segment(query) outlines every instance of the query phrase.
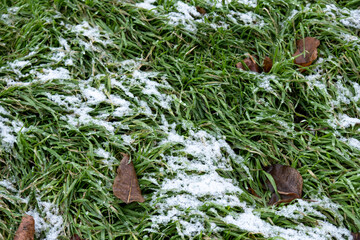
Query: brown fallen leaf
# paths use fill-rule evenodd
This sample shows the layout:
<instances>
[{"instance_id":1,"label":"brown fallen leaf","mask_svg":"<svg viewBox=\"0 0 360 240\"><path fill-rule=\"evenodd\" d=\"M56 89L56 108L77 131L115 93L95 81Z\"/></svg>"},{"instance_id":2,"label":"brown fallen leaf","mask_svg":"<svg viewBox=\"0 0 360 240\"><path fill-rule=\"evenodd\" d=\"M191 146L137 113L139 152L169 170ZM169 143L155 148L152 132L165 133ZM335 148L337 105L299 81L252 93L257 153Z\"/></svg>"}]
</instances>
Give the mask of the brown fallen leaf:
<instances>
[{"instance_id":1,"label":"brown fallen leaf","mask_svg":"<svg viewBox=\"0 0 360 240\"><path fill-rule=\"evenodd\" d=\"M72 240L83 240L76 234L75 234L69 239Z\"/></svg>"},{"instance_id":2,"label":"brown fallen leaf","mask_svg":"<svg viewBox=\"0 0 360 240\"><path fill-rule=\"evenodd\" d=\"M297 47L297 51L292 55L294 56L298 56L294 59L294 63L300 66L305 67L311 65L313 61L317 59L317 48L320 44L320 42L318 39L310 37L306 37L306 38L298 40L297 41L296 43ZM304 52L305 50L305 54L304 56Z\"/></svg>"},{"instance_id":3,"label":"brown fallen leaf","mask_svg":"<svg viewBox=\"0 0 360 240\"><path fill-rule=\"evenodd\" d=\"M35 226L35 222L32 216L26 215L22 217L22 220L20 224L18 229L15 234L14 240L34 240Z\"/></svg>"},{"instance_id":4,"label":"brown fallen leaf","mask_svg":"<svg viewBox=\"0 0 360 240\"><path fill-rule=\"evenodd\" d=\"M196 7L197 13L198 11L201 15L205 15L206 14L206 10L204 8L197 6Z\"/></svg>"},{"instance_id":5,"label":"brown fallen leaf","mask_svg":"<svg viewBox=\"0 0 360 240\"><path fill-rule=\"evenodd\" d=\"M266 172L270 173L274 180L279 194L280 196L280 200L269 180L266 181L266 184L271 192L272 192L272 196L269 202L269 205L278 204L282 203L289 202L297 198L301 198L302 196L303 179L300 173L295 169L289 166L285 166L280 164L276 164L265 168Z\"/></svg>"},{"instance_id":6,"label":"brown fallen leaf","mask_svg":"<svg viewBox=\"0 0 360 240\"><path fill-rule=\"evenodd\" d=\"M353 240L360 240L360 233L351 233L353 238Z\"/></svg>"},{"instance_id":7,"label":"brown fallen leaf","mask_svg":"<svg viewBox=\"0 0 360 240\"><path fill-rule=\"evenodd\" d=\"M250 70L251 71L260 73L260 69L258 65L254 59L250 54L249 57L243 60L246 65ZM245 66L241 63L243 62L240 62L236 64L236 67L241 69L243 70L247 70Z\"/></svg>"},{"instance_id":8,"label":"brown fallen leaf","mask_svg":"<svg viewBox=\"0 0 360 240\"><path fill-rule=\"evenodd\" d=\"M272 59L270 59L267 55L264 60L263 65L264 72L268 73L268 71L269 73L273 65L273 63Z\"/></svg>"},{"instance_id":9,"label":"brown fallen leaf","mask_svg":"<svg viewBox=\"0 0 360 240\"><path fill-rule=\"evenodd\" d=\"M141 192L138 181L136 173L134 167L133 162L129 162L129 155L124 153L124 156L120 163L120 165L117 170L117 175L114 181L113 188L114 195L123 201L127 204L133 202L144 202L145 200L141 194Z\"/></svg>"}]
</instances>

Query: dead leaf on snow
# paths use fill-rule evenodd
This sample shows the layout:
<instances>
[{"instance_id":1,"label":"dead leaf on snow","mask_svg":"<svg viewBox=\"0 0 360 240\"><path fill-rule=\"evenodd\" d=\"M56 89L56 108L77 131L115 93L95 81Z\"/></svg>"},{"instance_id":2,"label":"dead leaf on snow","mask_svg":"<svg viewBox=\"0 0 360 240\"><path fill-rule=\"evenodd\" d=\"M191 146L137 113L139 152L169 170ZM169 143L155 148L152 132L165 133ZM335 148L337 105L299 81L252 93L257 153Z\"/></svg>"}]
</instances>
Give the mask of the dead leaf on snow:
<instances>
[{"instance_id":1,"label":"dead leaf on snow","mask_svg":"<svg viewBox=\"0 0 360 240\"><path fill-rule=\"evenodd\" d=\"M23 217L18 229L15 234L14 240L34 240L35 226L35 222L32 216L27 215L23 216Z\"/></svg>"},{"instance_id":2,"label":"dead leaf on snow","mask_svg":"<svg viewBox=\"0 0 360 240\"><path fill-rule=\"evenodd\" d=\"M265 73L271 72L270 71L273 65L273 63L272 59L271 59L267 56L266 56L263 63L263 68Z\"/></svg>"},{"instance_id":3,"label":"dead leaf on snow","mask_svg":"<svg viewBox=\"0 0 360 240\"><path fill-rule=\"evenodd\" d=\"M142 195L141 196L141 191L139 185L133 162L129 162L129 155L124 153L124 156L120 163L120 165L117 170L117 175L114 181L113 188L114 195L123 201L127 204L133 202L143 202L145 201Z\"/></svg>"},{"instance_id":4,"label":"dead leaf on snow","mask_svg":"<svg viewBox=\"0 0 360 240\"><path fill-rule=\"evenodd\" d=\"M282 203L289 202L297 198L302 198L303 179L300 173L295 169L289 166L279 164L275 164L265 168L266 172L268 172L273 178L275 182L277 190L280 196L280 200L269 180L266 181L266 184L272 193L272 196L269 202L269 205L278 204Z\"/></svg>"},{"instance_id":5,"label":"dead leaf on snow","mask_svg":"<svg viewBox=\"0 0 360 240\"><path fill-rule=\"evenodd\" d=\"M254 59L250 54L249 57L243 60L243 61L250 70L251 71L260 73L260 69L258 65ZM236 67L241 69L243 70L247 70L247 68L242 64L244 63L240 62L236 64Z\"/></svg>"},{"instance_id":6,"label":"dead leaf on snow","mask_svg":"<svg viewBox=\"0 0 360 240\"><path fill-rule=\"evenodd\" d=\"M297 40L296 44L297 46L297 50L293 55L293 56L297 56L294 61L294 63L300 66L305 67L311 65L313 61L317 59L317 47L320 45L320 41L318 39L310 37L306 37L306 38L298 40ZM305 55L304 53L305 50Z\"/></svg>"}]
</instances>

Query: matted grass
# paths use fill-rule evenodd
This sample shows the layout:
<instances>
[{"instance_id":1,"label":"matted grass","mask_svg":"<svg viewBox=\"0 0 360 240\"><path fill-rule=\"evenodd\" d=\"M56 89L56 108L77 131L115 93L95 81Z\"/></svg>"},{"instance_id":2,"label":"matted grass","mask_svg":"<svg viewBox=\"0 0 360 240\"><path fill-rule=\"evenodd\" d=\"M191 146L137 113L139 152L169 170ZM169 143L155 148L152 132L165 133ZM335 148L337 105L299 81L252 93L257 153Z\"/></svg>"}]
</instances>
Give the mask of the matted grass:
<instances>
[{"instance_id":1,"label":"matted grass","mask_svg":"<svg viewBox=\"0 0 360 240\"><path fill-rule=\"evenodd\" d=\"M203 22L188 21L185 25L170 25L168 19L176 10L176 1L158 1L156 12L136 7L133 1L96 0L90 1L10 1L0 0L0 238L12 239L24 213L38 214L45 222L42 229L38 229L38 239L68 239L76 233L84 239L261 239L273 236L266 226L256 225L255 216L274 227L273 231L284 237L289 237L283 231L301 226L300 233L319 228L324 233L323 221L333 226L328 236L345 240L348 235L330 235L342 228L355 232L360 232L360 140L358 136L360 93L360 50L359 29L342 24L349 14L329 10L329 1L258 1L256 7L244 5L242 1L229 3L219 8L207 1L191 1L186 4L205 7L208 15L193 17ZM299 213L283 206L273 207L267 205L271 194L264 186L266 178L262 168L275 163L293 166L304 178L303 198L318 202L307 202L310 206ZM136 169L145 202L126 205L112 194L112 184L123 151L129 153ZM292 63L296 40L310 35L320 40L319 59L302 75ZM234 65L247 55L258 55L260 65L264 56L270 56L275 62L269 75L237 70ZM215 176L210 183L221 183L225 188L199 195L171 181L180 180L190 182L209 175ZM228 14L249 12L257 14L256 20L248 24L238 17L235 24ZM341 1L335 6L355 10L360 1ZM243 226L232 224L227 219L242 216ZM187 201L171 205L170 200L182 195ZM261 198L255 197L246 191L251 187ZM78 30L80 26L92 32L85 33ZM188 26L196 27L196 32L189 31ZM99 154L100 149L105 150L109 155ZM176 212L171 220L170 211ZM252 230L246 224L256 226Z\"/></svg>"}]
</instances>

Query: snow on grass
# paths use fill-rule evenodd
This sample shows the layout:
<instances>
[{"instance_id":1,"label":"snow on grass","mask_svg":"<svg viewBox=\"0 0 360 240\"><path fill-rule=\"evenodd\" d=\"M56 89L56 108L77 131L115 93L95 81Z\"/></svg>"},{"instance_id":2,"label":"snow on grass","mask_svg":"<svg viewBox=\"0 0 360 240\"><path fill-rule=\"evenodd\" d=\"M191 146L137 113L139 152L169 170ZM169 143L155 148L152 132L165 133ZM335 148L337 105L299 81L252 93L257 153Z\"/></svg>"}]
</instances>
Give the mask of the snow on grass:
<instances>
[{"instance_id":1,"label":"snow on grass","mask_svg":"<svg viewBox=\"0 0 360 240\"><path fill-rule=\"evenodd\" d=\"M223 1L219 0L214 0L216 1L212 1L215 3L215 7L219 8L224 7L224 3L225 5L225 6L231 3L232 2L236 2L240 4L242 4L249 7L255 8L257 5L257 0L227 0ZM211 4L211 1L208 3Z\"/></svg>"},{"instance_id":2,"label":"snow on grass","mask_svg":"<svg viewBox=\"0 0 360 240\"><path fill-rule=\"evenodd\" d=\"M39 239L40 234L45 233L46 238L41 238L41 240L55 240L59 237L63 230L63 218L60 214L57 206L51 203L43 201L38 197L37 202L38 208L34 208L26 212L26 213L34 218L35 222L35 229L36 235Z\"/></svg>"},{"instance_id":3,"label":"snow on grass","mask_svg":"<svg viewBox=\"0 0 360 240\"><path fill-rule=\"evenodd\" d=\"M327 4L323 10L327 15L331 17L333 21L336 21L339 17L338 21L342 24L347 27L358 29L360 29L360 10L358 9L354 10L350 10L346 8L339 8L334 4Z\"/></svg>"},{"instance_id":4,"label":"snow on grass","mask_svg":"<svg viewBox=\"0 0 360 240\"><path fill-rule=\"evenodd\" d=\"M357 124L360 124L360 119L356 118L349 117L349 116L345 114L341 114L340 116L339 114L338 121L338 125L343 128L353 127Z\"/></svg>"},{"instance_id":5,"label":"snow on grass","mask_svg":"<svg viewBox=\"0 0 360 240\"><path fill-rule=\"evenodd\" d=\"M17 192L17 190L14 186L13 183L6 179L0 181L0 186L4 187L9 190L13 192Z\"/></svg>"},{"instance_id":6,"label":"snow on grass","mask_svg":"<svg viewBox=\"0 0 360 240\"><path fill-rule=\"evenodd\" d=\"M135 4L135 6L140 7L138 8L143 8L149 10L157 9L156 8L156 6L152 4L156 2L156 0L145 0L144 2ZM157 11L155 10L154 10L155 12Z\"/></svg>"},{"instance_id":7,"label":"snow on grass","mask_svg":"<svg viewBox=\"0 0 360 240\"><path fill-rule=\"evenodd\" d=\"M215 137L204 131L185 128L188 132L187 137L178 134L175 130L177 126L182 126L174 123L169 124L163 116L161 128L168 137L158 144L161 145L173 145L171 154L165 154L161 156L167 167L163 170L167 177L160 183L160 187L155 193L152 198L151 203L158 211L157 215L151 216L151 220L153 224L152 230L158 229L159 225L165 225L171 222L179 222L178 232L184 236L191 237L196 235L207 228L205 221L210 217L198 209L211 204L215 204L223 206L243 206L244 204L240 202L237 196L243 192L232 180L221 176L216 170L220 169L229 171L232 169L230 165L230 158L237 162L241 163L243 158L235 154L222 137ZM182 213L187 210L186 216ZM175 146L180 147L177 150Z\"/></svg>"},{"instance_id":8,"label":"snow on grass","mask_svg":"<svg viewBox=\"0 0 360 240\"><path fill-rule=\"evenodd\" d=\"M167 16L168 20L169 18L168 24L175 26L182 25L187 31L192 32L196 32L197 30L196 23L203 22L205 21L201 18L201 14L197 11L195 6L191 6L181 1L177 1L174 6L177 12L170 12Z\"/></svg>"},{"instance_id":9,"label":"snow on grass","mask_svg":"<svg viewBox=\"0 0 360 240\"><path fill-rule=\"evenodd\" d=\"M258 87L268 92L272 92L275 90L271 87L270 80L274 81L276 78L275 76L271 75L265 75L259 78L259 80Z\"/></svg>"},{"instance_id":10,"label":"snow on grass","mask_svg":"<svg viewBox=\"0 0 360 240\"><path fill-rule=\"evenodd\" d=\"M358 100L358 95L360 94L359 92L355 92L356 95L354 97L354 95L350 89L348 87L351 83L349 84L343 84L340 77L339 76L338 80L335 85L336 91L337 89L336 95L336 99L331 101L331 103L333 106L334 107L341 107L341 104L350 104L352 100ZM356 83L352 83L354 90L355 89L356 89L360 86Z\"/></svg>"},{"instance_id":11,"label":"snow on grass","mask_svg":"<svg viewBox=\"0 0 360 240\"><path fill-rule=\"evenodd\" d=\"M100 43L105 46L109 45L107 44L112 44L112 41L110 40L109 36L106 32L99 30L101 29L97 26L93 27L86 21L81 22L83 23L73 26L68 26L69 30L79 35L89 38L91 47L93 42Z\"/></svg>"},{"instance_id":12,"label":"snow on grass","mask_svg":"<svg viewBox=\"0 0 360 240\"><path fill-rule=\"evenodd\" d=\"M36 193L36 206L29 206L30 210L22 214L27 214L33 217L35 222L35 231L37 239L46 240L56 240L60 236L61 236L64 228L63 224L64 222L58 207L54 204L46 201L42 201L40 197ZM29 196L22 198L20 193L23 193L14 187L14 182L5 179L0 181L0 186L4 187L12 192L11 194L7 193L7 196L11 196L11 199L23 204L29 204ZM39 236L46 236L42 238Z\"/></svg>"},{"instance_id":13,"label":"snow on grass","mask_svg":"<svg viewBox=\"0 0 360 240\"><path fill-rule=\"evenodd\" d=\"M263 27L265 24L262 17L252 12L240 13L242 12L236 12L232 10L231 10L229 14L227 16L232 22L236 24L240 24L244 26L254 26Z\"/></svg>"},{"instance_id":14,"label":"snow on grass","mask_svg":"<svg viewBox=\"0 0 360 240\"><path fill-rule=\"evenodd\" d=\"M355 43L360 41L360 40L357 36L349 34L343 33L340 34L341 39L345 40L347 42L351 43L355 42Z\"/></svg>"},{"instance_id":15,"label":"snow on grass","mask_svg":"<svg viewBox=\"0 0 360 240\"><path fill-rule=\"evenodd\" d=\"M111 153L106 151L102 148L99 148L94 150L95 155L96 155L104 160L101 161L106 165L110 167L116 162L116 158L111 155Z\"/></svg>"},{"instance_id":16,"label":"snow on grass","mask_svg":"<svg viewBox=\"0 0 360 240\"><path fill-rule=\"evenodd\" d=\"M185 2L181 1L177 1L173 4L170 12L164 13L158 13L164 11L163 6L154 6L155 0L147 0L141 3L137 3L136 6L146 9L151 10L156 14L164 16L168 19L167 24L174 26L181 26L186 30L192 33L198 33L198 24L206 24L214 29L222 28L227 29L229 25L225 22L229 21L243 26L260 27L260 28L265 25L262 17L250 11L245 13L237 12L232 10L228 13L226 17L220 15L215 12L217 11L210 11L203 15L197 11L196 7ZM225 7L232 2L228 0L222 1L218 1L216 0L207 2L208 9L215 7L216 8L221 8ZM249 7L257 7L257 0L239 0L238 3L243 4Z\"/></svg>"},{"instance_id":17,"label":"snow on grass","mask_svg":"<svg viewBox=\"0 0 360 240\"><path fill-rule=\"evenodd\" d=\"M33 70L30 71L30 73L35 75L36 77L34 78L42 82L58 79L69 79L71 78L68 70L62 67L58 67L60 68L53 69L47 68L49 69L41 69L41 71L40 72Z\"/></svg>"},{"instance_id":18,"label":"snow on grass","mask_svg":"<svg viewBox=\"0 0 360 240\"><path fill-rule=\"evenodd\" d=\"M347 144L352 147L357 149L360 150L360 141L355 138L348 138L340 137L339 140Z\"/></svg>"},{"instance_id":19,"label":"snow on grass","mask_svg":"<svg viewBox=\"0 0 360 240\"><path fill-rule=\"evenodd\" d=\"M277 226L275 226L265 221L260 218L259 214L254 213L254 209L252 207L248 207L244 209L244 213L233 213L223 218L223 222L234 225L241 229L245 230L249 232L257 233L261 233L265 238L273 238L280 237L284 239L305 240L310 240L314 239L325 240L331 238L340 239L351 239L351 232L343 227L337 227L325 221L318 220L318 226L314 227L305 226L300 222L294 229L288 228L284 228ZM306 209L304 206L300 207L295 207L291 205L292 209L279 210L279 214L290 213L289 218L295 217L291 213L297 211L306 210L313 210L312 208ZM309 211L308 214L312 214Z\"/></svg>"},{"instance_id":20,"label":"snow on grass","mask_svg":"<svg viewBox=\"0 0 360 240\"><path fill-rule=\"evenodd\" d=\"M275 214L279 216L283 216L287 218L292 219L298 220L303 218L308 215L315 216L324 220L326 220L327 216L320 212L317 208L327 209L333 213L341 220L344 218L341 215L338 210L340 206L332 202L329 198L325 197L321 198L314 197L309 201L298 199L293 203L289 205L284 206L274 211Z\"/></svg>"},{"instance_id":21,"label":"snow on grass","mask_svg":"<svg viewBox=\"0 0 360 240\"><path fill-rule=\"evenodd\" d=\"M22 131L26 131L23 128L23 124L21 121L17 120L11 120L5 116L11 116L10 112L9 112L0 105L0 134L1 146L5 151L9 152L17 141L17 136L18 132Z\"/></svg>"},{"instance_id":22,"label":"snow on grass","mask_svg":"<svg viewBox=\"0 0 360 240\"><path fill-rule=\"evenodd\" d=\"M349 14L349 16L345 18L341 19L340 20L340 21L344 26L351 27L358 29L360 29L360 10L352 10L348 12Z\"/></svg>"},{"instance_id":23,"label":"snow on grass","mask_svg":"<svg viewBox=\"0 0 360 240\"><path fill-rule=\"evenodd\" d=\"M0 20L4 22L6 25L11 26L14 24L14 19L13 19L16 14L17 14L20 9L20 7L11 7L7 9L7 14L4 14L0 15Z\"/></svg>"}]
</instances>

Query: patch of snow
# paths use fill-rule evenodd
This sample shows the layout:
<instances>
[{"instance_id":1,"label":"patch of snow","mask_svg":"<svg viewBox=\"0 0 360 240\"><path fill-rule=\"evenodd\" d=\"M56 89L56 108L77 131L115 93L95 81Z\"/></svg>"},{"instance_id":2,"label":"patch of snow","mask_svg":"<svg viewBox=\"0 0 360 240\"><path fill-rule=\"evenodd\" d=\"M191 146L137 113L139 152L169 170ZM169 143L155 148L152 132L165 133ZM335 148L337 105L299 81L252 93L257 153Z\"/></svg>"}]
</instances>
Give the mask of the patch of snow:
<instances>
[{"instance_id":1,"label":"patch of snow","mask_svg":"<svg viewBox=\"0 0 360 240\"><path fill-rule=\"evenodd\" d=\"M17 141L17 134L23 127L23 123L18 120L11 120L8 118L0 115L0 135L1 145L5 151L9 152ZM1 106L0 107L0 114L6 115L10 115L10 113ZM21 130L24 131L25 129Z\"/></svg>"},{"instance_id":2,"label":"patch of snow","mask_svg":"<svg viewBox=\"0 0 360 240\"><path fill-rule=\"evenodd\" d=\"M345 18L341 19L340 20L340 21L344 26L351 27L358 29L360 29L360 11L358 8L357 10L353 10L349 11L349 16Z\"/></svg>"},{"instance_id":3,"label":"patch of snow","mask_svg":"<svg viewBox=\"0 0 360 240\"><path fill-rule=\"evenodd\" d=\"M115 163L116 159L116 158L111 155L111 153L106 151L102 148L97 148L99 149L94 150L94 153L99 157L103 158L102 162L106 165L110 167Z\"/></svg>"},{"instance_id":4,"label":"patch of snow","mask_svg":"<svg viewBox=\"0 0 360 240\"><path fill-rule=\"evenodd\" d=\"M94 105L98 104L107 100L107 98L103 92L93 87L88 86L87 88L82 89L82 93L85 98L87 99L87 103L90 105Z\"/></svg>"},{"instance_id":5,"label":"patch of snow","mask_svg":"<svg viewBox=\"0 0 360 240\"><path fill-rule=\"evenodd\" d=\"M339 120L338 120L340 127L345 128L347 128L351 126L353 127L357 124L360 124L360 119L356 118L352 118L345 114L341 114L340 116L339 114Z\"/></svg>"},{"instance_id":6,"label":"patch of snow","mask_svg":"<svg viewBox=\"0 0 360 240\"><path fill-rule=\"evenodd\" d=\"M237 3L245 5L249 7L255 8L257 5L257 0L235 0ZM220 8L221 8L231 3L234 0L226 0L224 1L218 0L213 1L215 2L215 7Z\"/></svg>"},{"instance_id":7,"label":"patch of snow","mask_svg":"<svg viewBox=\"0 0 360 240\"><path fill-rule=\"evenodd\" d=\"M56 69L42 69L42 72L37 72L33 70L29 73L36 74L37 79L44 82L47 81L58 79L69 79L71 78L68 70L62 67L60 67Z\"/></svg>"},{"instance_id":8,"label":"patch of snow","mask_svg":"<svg viewBox=\"0 0 360 240\"><path fill-rule=\"evenodd\" d=\"M262 17L252 12L243 13L239 12L234 12L236 11L231 10L229 14L227 16L232 22L236 24L240 24L244 26L259 26L260 28L264 26L265 24ZM241 23L238 22L241 21Z\"/></svg>"},{"instance_id":9,"label":"patch of snow","mask_svg":"<svg viewBox=\"0 0 360 240\"><path fill-rule=\"evenodd\" d=\"M337 227L325 221L318 220L318 227L309 227L302 224L298 224L294 229L275 226L261 219L259 215L254 213L254 209L250 207L244 208L244 213L233 213L223 218L223 222L234 225L243 230L255 233L260 233L266 238L273 238L280 237L285 239L300 240L310 240L314 239L325 240L330 238L328 237L332 237L336 239L351 239L351 232L343 227Z\"/></svg>"},{"instance_id":10,"label":"patch of snow","mask_svg":"<svg viewBox=\"0 0 360 240\"><path fill-rule=\"evenodd\" d=\"M109 35L106 33L100 30L98 26L92 27L90 25L87 21L83 21L81 24L74 26L69 26L70 30L75 33L86 37L92 42L90 43L95 42L100 43L105 46L113 43L110 39Z\"/></svg>"},{"instance_id":11,"label":"patch of snow","mask_svg":"<svg viewBox=\"0 0 360 240\"><path fill-rule=\"evenodd\" d=\"M340 138L339 139L339 140L345 143L346 143L350 146L359 150L360 150L360 141L354 138L347 138L349 139L342 137Z\"/></svg>"},{"instance_id":12,"label":"patch of snow","mask_svg":"<svg viewBox=\"0 0 360 240\"><path fill-rule=\"evenodd\" d=\"M181 25L185 27L185 29L189 31L190 32L196 32L197 30L195 22L203 22L203 20L201 14L196 10L195 6L191 6L183 2L179 1L177 1L174 5L177 11L178 12L171 12L167 15L168 19L169 19L168 24L175 26ZM195 19L198 18L200 19Z\"/></svg>"},{"instance_id":13,"label":"patch of snow","mask_svg":"<svg viewBox=\"0 0 360 240\"><path fill-rule=\"evenodd\" d=\"M354 42L359 42L360 40L357 36L349 34L341 33L340 35L341 39L345 40L347 42L351 42L349 43Z\"/></svg>"},{"instance_id":14,"label":"patch of snow","mask_svg":"<svg viewBox=\"0 0 360 240\"><path fill-rule=\"evenodd\" d=\"M0 182L0 186L4 187L9 190L13 192L17 192L17 190L14 186L13 183L6 179L5 180L1 180Z\"/></svg>"},{"instance_id":15,"label":"patch of snow","mask_svg":"<svg viewBox=\"0 0 360 240\"><path fill-rule=\"evenodd\" d=\"M123 141L123 144L126 145L131 145L134 141L134 139L129 135L122 135L121 137Z\"/></svg>"},{"instance_id":16,"label":"patch of snow","mask_svg":"<svg viewBox=\"0 0 360 240\"><path fill-rule=\"evenodd\" d=\"M204 131L196 131L188 126L182 129L188 132L187 137L178 134L175 130L184 124L168 123L163 115L161 128L168 137L160 142L159 146L168 145L173 145L173 151L168 155L163 154L161 156L167 167L164 171L169 176L164 179L159 188L152 198L151 202L158 211L158 214L150 217L153 225L149 231L157 230L160 225L178 221L180 224L178 227L178 233L185 237L192 237L198 234L205 229L205 221L210 218L203 212L199 210L202 207L213 204L221 206L245 206L239 200L237 196L242 194L242 190L230 179L221 176L215 171L219 169L228 170L232 170L229 163L230 158L240 163L243 161L242 157L235 154L222 137L215 137ZM187 215L182 215L185 210ZM212 227L216 230L216 225Z\"/></svg>"},{"instance_id":17,"label":"patch of snow","mask_svg":"<svg viewBox=\"0 0 360 240\"><path fill-rule=\"evenodd\" d=\"M277 78L276 77L272 75L262 75L262 73L259 77L259 81L258 86L259 88L263 89L268 92L272 92L275 90L271 87L270 80L273 81Z\"/></svg>"},{"instance_id":18,"label":"patch of snow","mask_svg":"<svg viewBox=\"0 0 360 240\"><path fill-rule=\"evenodd\" d=\"M149 10L157 9L156 8L156 6L152 4L156 2L156 0L145 0L144 2L135 4L135 6L140 7L138 8L143 8Z\"/></svg>"},{"instance_id":19,"label":"patch of snow","mask_svg":"<svg viewBox=\"0 0 360 240\"><path fill-rule=\"evenodd\" d=\"M39 198L37 198L37 201L39 208L38 210L32 209L26 213L34 218L35 222L35 230L37 238L40 234L46 232L46 237L41 240L56 240L59 236L63 230L63 219L59 212L58 207L51 203L43 201Z\"/></svg>"}]
</instances>

